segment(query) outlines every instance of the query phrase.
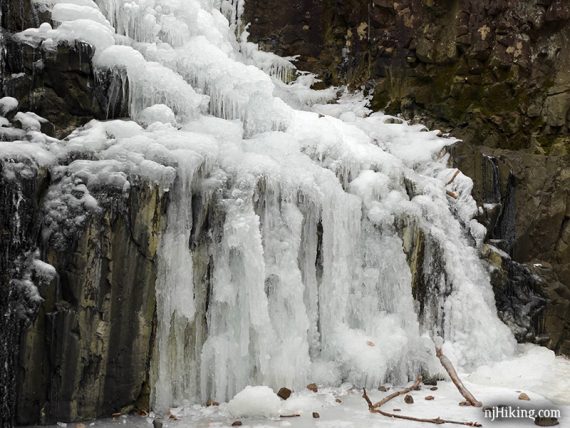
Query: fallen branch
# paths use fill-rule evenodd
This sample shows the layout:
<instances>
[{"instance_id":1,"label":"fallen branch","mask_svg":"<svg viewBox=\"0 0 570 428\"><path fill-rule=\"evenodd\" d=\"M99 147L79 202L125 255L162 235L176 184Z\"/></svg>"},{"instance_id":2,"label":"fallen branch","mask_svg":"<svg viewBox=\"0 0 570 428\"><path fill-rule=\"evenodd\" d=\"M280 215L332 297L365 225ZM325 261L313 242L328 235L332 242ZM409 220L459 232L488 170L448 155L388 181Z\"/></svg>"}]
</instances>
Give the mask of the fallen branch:
<instances>
[{"instance_id":1,"label":"fallen branch","mask_svg":"<svg viewBox=\"0 0 570 428\"><path fill-rule=\"evenodd\" d=\"M413 390L415 390L419 389L419 386L422 380L422 376L418 376L415 381L413 385L404 389L400 391L395 392L383 398L383 399L376 403L371 406L374 408L378 408L380 407L389 401L401 395L407 394Z\"/></svg>"},{"instance_id":2,"label":"fallen branch","mask_svg":"<svg viewBox=\"0 0 570 428\"><path fill-rule=\"evenodd\" d=\"M459 168L458 170L457 168L455 172L453 175L450 180L446 183L446 186L452 183L460 172Z\"/></svg>"},{"instance_id":3,"label":"fallen branch","mask_svg":"<svg viewBox=\"0 0 570 428\"><path fill-rule=\"evenodd\" d=\"M386 412L380 409L380 407L398 396L406 394L414 390L419 389L419 385L421 382L421 376L418 376L413 385L400 391L390 394L378 402L373 404L367 394L366 389L363 389L363 393L362 397L364 398L368 405L370 412L380 414L387 417L412 421L437 424L438 425L447 423L475 427L481 427L482 425L477 422L468 422L449 420L443 419L439 417L435 418L419 418Z\"/></svg>"},{"instance_id":4,"label":"fallen branch","mask_svg":"<svg viewBox=\"0 0 570 428\"><path fill-rule=\"evenodd\" d=\"M476 399L470 391L464 386L451 362L443 353L441 346L436 346L436 355L439 359L442 365L445 369L460 393L466 400L471 406L477 407L481 407L482 403Z\"/></svg>"}]
</instances>

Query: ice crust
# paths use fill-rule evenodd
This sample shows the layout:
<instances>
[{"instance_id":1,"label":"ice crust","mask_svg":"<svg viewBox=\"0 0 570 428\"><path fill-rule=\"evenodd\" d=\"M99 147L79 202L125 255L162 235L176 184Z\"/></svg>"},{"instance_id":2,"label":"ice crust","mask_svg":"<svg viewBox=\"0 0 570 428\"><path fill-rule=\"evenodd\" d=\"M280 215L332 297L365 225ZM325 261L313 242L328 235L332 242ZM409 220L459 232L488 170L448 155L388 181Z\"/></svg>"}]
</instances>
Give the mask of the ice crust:
<instances>
[{"instance_id":1,"label":"ice crust","mask_svg":"<svg viewBox=\"0 0 570 428\"><path fill-rule=\"evenodd\" d=\"M156 287L158 328L151 380L153 408L161 411L185 402L228 401L248 385L302 387L314 379L335 387L346 381L371 388L384 381L405 382L421 369L437 372L431 337L444 336L446 349L460 369L470 370L479 364L493 364L513 354L515 338L497 316L488 272L477 251L485 231L473 218L478 208L471 196L472 181L461 174L447 184L456 171L448 167L443 149L456 140L381 113L370 114L364 96L345 93L335 103L338 87L320 92L309 89L315 76L303 75L291 82L295 69L289 60L259 50L242 36L238 1L178 0L97 0L97 9L88 1L44 1L61 24L56 28L27 29L18 36L48 44L83 40L95 46L94 64L102 73L110 70L128 81L131 121L90 122L60 142L41 135L30 118L26 141L0 144L0 157L25 156L52 169L54 181L45 203L46 237L62 243L98 209L97 189L111 187L127 198L132 180L140 180L170 194L166 229L161 239ZM429 302L421 315L412 294L412 276L407 259L414 232L425 236L426 249L422 270L430 279ZM203 271L204 257L213 261L206 279ZM266 414L274 412L269 399ZM5 110L11 100L0 102Z\"/></svg>"}]
</instances>

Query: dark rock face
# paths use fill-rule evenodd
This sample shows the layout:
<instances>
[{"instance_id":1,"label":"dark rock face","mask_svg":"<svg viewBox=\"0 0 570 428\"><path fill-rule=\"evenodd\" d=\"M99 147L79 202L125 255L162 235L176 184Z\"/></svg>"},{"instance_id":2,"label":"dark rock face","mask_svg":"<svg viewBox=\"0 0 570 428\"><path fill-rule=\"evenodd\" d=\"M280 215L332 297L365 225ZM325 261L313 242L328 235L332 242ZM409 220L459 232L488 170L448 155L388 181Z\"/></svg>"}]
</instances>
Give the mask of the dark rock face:
<instances>
[{"instance_id":1,"label":"dark rock face","mask_svg":"<svg viewBox=\"0 0 570 428\"><path fill-rule=\"evenodd\" d=\"M43 301L36 319L22 337L19 370L17 420L18 424L53 423L60 420L77 421L129 411L135 408L148 410L148 377L153 336L155 304L156 252L163 221L164 200L156 189L144 183L132 187L127 197L103 190L95 196L103 210L98 214L91 215L82 228L64 243L44 241L39 244L45 259L57 269L59 277L41 290Z\"/></svg>"},{"instance_id":2,"label":"dark rock face","mask_svg":"<svg viewBox=\"0 0 570 428\"><path fill-rule=\"evenodd\" d=\"M374 88L373 108L404 116L447 131L465 141L452 148L452 163L474 179L474 195L479 205L485 208L480 219L489 229L488 239L512 257L510 268L503 266L505 276L494 276L497 295L504 296L505 281L532 289L548 302L545 310L533 315L533 337L540 341L545 333L551 337L546 343L558 352L570 353L570 267L569 238L570 202L568 194L570 171L570 5L562 0L515 1L511 0L440 0L362 1L306 0L284 4L271 1L246 1L243 22L250 22L251 39L283 55L301 54L298 68L316 72L327 83ZM421 294L424 288L418 275L414 291ZM519 263L534 274L520 276ZM543 280L528 279L537 276Z\"/></svg>"},{"instance_id":3,"label":"dark rock face","mask_svg":"<svg viewBox=\"0 0 570 428\"><path fill-rule=\"evenodd\" d=\"M85 190L68 185L82 179L38 164L24 152L19 155L4 156L0 163L0 426L86 420L136 409L148 410L150 361L154 339L156 296L155 298L156 259L160 236L164 227L167 198L156 186L135 176L128 177L130 188L92 185L89 190L97 206L81 204ZM8 136L14 130L17 138L26 141L35 134L20 129L2 127ZM18 117L15 110L8 113L15 125ZM74 159L62 159L60 164L65 165Z\"/></svg>"}]
</instances>

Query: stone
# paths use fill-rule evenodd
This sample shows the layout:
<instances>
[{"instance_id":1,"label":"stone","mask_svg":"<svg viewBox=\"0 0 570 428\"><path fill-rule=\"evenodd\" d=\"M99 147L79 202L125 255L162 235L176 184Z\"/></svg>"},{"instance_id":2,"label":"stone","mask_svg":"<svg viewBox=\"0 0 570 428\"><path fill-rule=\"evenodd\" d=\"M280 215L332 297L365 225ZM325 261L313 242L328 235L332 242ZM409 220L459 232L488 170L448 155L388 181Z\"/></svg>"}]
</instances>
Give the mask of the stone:
<instances>
[{"instance_id":1,"label":"stone","mask_svg":"<svg viewBox=\"0 0 570 428\"><path fill-rule=\"evenodd\" d=\"M534 420L534 424L538 426L556 426L560 424L559 420L557 418L549 417L536 417Z\"/></svg>"},{"instance_id":2,"label":"stone","mask_svg":"<svg viewBox=\"0 0 570 428\"><path fill-rule=\"evenodd\" d=\"M413 397L409 394L406 394L404 398L404 402L408 404L413 404L414 402L414 401Z\"/></svg>"},{"instance_id":3,"label":"stone","mask_svg":"<svg viewBox=\"0 0 570 428\"><path fill-rule=\"evenodd\" d=\"M316 419L320 418L320 414L317 412L312 412L312 416L315 420Z\"/></svg>"},{"instance_id":4,"label":"stone","mask_svg":"<svg viewBox=\"0 0 570 428\"><path fill-rule=\"evenodd\" d=\"M430 401L434 400L436 398L433 396L429 395L425 397L425 400Z\"/></svg>"},{"instance_id":5,"label":"stone","mask_svg":"<svg viewBox=\"0 0 570 428\"><path fill-rule=\"evenodd\" d=\"M530 400L529 396L525 393L520 393L518 397L519 400L528 401Z\"/></svg>"},{"instance_id":6,"label":"stone","mask_svg":"<svg viewBox=\"0 0 570 428\"><path fill-rule=\"evenodd\" d=\"M243 425L241 421L235 421L230 425L233 426L241 426Z\"/></svg>"},{"instance_id":7,"label":"stone","mask_svg":"<svg viewBox=\"0 0 570 428\"><path fill-rule=\"evenodd\" d=\"M318 387L315 383L311 383L307 385L307 389L313 392L318 392Z\"/></svg>"},{"instance_id":8,"label":"stone","mask_svg":"<svg viewBox=\"0 0 570 428\"><path fill-rule=\"evenodd\" d=\"M382 392L387 392L389 389L390 388L383 385L382 385L380 386L379 386L378 390Z\"/></svg>"},{"instance_id":9,"label":"stone","mask_svg":"<svg viewBox=\"0 0 570 428\"><path fill-rule=\"evenodd\" d=\"M277 394L278 396L284 400L286 400L291 396L292 392L291 390L285 387L281 387L283 388L280 388Z\"/></svg>"},{"instance_id":10,"label":"stone","mask_svg":"<svg viewBox=\"0 0 570 428\"><path fill-rule=\"evenodd\" d=\"M158 419L154 419L152 423L153 423L153 428L163 428L163 424L162 420Z\"/></svg>"}]
</instances>

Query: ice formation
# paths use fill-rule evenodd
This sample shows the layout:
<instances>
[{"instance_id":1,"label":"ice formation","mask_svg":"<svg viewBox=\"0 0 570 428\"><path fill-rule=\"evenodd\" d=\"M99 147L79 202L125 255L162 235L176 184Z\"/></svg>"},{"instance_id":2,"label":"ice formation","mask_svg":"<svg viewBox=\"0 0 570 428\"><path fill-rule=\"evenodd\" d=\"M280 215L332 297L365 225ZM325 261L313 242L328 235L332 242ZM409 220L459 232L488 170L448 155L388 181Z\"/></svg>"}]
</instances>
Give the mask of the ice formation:
<instances>
[{"instance_id":1,"label":"ice formation","mask_svg":"<svg viewBox=\"0 0 570 428\"><path fill-rule=\"evenodd\" d=\"M37 131L32 141L1 144L0 156L23 155L50 165L56 178L45 203L47 230L56 238L80 227L89 211L99 209L93 190L106 185L126 193L130 180L141 177L170 195L166 229L161 239L156 289L158 327L152 373L152 398L155 409L162 410L189 401L228 400L248 385L300 387L315 379L334 386L346 381L373 387L386 380L405 382L419 370L435 371L432 337L442 335L448 353L462 369L497 361L514 351L513 335L497 317L488 273L477 252L483 227L472 220L477 208L470 195L472 181L461 175L447 185L454 173L441 149L455 141L381 113L370 114L362 97L347 94L331 105L337 90L314 91L309 88L314 76L304 75L289 83L295 68L288 60L260 51L242 36L241 0L50 0L41 3L52 10L57 28L46 25L19 34L45 44L46 50L66 41L83 40L95 46L95 66L129 81L130 116L140 124L128 121L91 122L60 143L39 134L32 117L27 117L29 132ZM425 238L425 256L416 273L427 279L423 307L413 298L409 260L419 233ZM11 99L0 102L3 110L10 108ZM447 197L446 190L456 192L456 198Z\"/></svg>"}]
</instances>

